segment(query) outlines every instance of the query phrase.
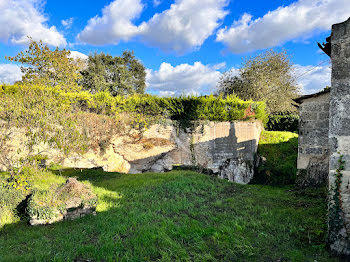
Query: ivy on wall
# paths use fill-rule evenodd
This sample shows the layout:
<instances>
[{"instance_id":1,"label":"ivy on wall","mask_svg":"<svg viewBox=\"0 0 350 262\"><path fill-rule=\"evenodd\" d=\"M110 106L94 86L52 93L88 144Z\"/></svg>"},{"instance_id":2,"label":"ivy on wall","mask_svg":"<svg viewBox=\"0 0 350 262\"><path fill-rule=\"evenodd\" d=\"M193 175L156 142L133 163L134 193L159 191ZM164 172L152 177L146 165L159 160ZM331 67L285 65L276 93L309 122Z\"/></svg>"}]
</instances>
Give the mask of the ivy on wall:
<instances>
[{"instance_id":1,"label":"ivy on wall","mask_svg":"<svg viewBox=\"0 0 350 262\"><path fill-rule=\"evenodd\" d=\"M335 175L335 179L334 183L330 188L330 196L328 220L329 229L328 240L330 243L334 243L339 239L339 235L343 229L347 230L346 221L344 218L343 207L343 203L341 195L341 187L343 175L342 172L345 168L345 162L343 159L343 155L340 155L338 160L339 166L336 170Z\"/></svg>"}]
</instances>

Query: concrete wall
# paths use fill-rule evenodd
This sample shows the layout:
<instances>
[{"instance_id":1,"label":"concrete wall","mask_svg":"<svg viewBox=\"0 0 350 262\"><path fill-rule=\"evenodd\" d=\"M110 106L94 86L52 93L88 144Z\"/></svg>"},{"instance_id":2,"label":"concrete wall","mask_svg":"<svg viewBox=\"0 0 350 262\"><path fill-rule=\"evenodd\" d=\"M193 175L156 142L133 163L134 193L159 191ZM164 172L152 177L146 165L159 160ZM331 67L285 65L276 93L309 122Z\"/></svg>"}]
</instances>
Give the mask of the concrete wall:
<instances>
[{"instance_id":1,"label":"concrete wall","mask_svg":"<svg viewBox=\"0 0 350 262\"><path fill-rule=\"evenodd\" d=\"M339 254L350 256L350 19L344 23L333 25L332 28L331 45L332 69L332 84L330 100L329 137L330 149L329 176L329 183L331 196L329 206L329 240L331 249ZM340 167L339 162L340 155L345 162L344 170L341 170L340 175L336 170ZM341 180L338 187L336 182L337 176Z\"/></svg>"},{"instance_id":2,"label":"concrete wall","mask_svg":"<svg viewBox=\"0 0 350 262\"><path fill-rule=\"evenodd\" d=\"M329 105L330 93L324 93L314 97L310 97L300 101L299 112L300 116L299 129L298 158L297 162L298 174L298 183L304 186L316 186L325 183L328 178L329 160L328 134L329 130Z\"/></svg>"},{"instance_id":3,"label":"concrete wall","mask_svg":"<svg viewBox=\"0 0 350 262\"><path fill-rule=\"evenodd\" d=\"M170 122L166 125L154 125L144 132L141 140L135 132L124 135L113 136L111 143L103 152L90 149L86 154L82 155L75 154L65 157L57 150L53 150L42 144L40 150L44 150L48 157L47 164L52 162L61 163L64 167L87 168L102 167L105 171L129 173L154 172L160 172L171 170L174 165L197 166L209 169L223 178L240 183L248 183L253 177L254 158L257 148L262 126L261 121L248 122L209 122L199 126L191 133L186 132ZM13 137L13 149L20 148L24 140L22 132L13 132L18 135Z\"/></svg>"}]
</instances>

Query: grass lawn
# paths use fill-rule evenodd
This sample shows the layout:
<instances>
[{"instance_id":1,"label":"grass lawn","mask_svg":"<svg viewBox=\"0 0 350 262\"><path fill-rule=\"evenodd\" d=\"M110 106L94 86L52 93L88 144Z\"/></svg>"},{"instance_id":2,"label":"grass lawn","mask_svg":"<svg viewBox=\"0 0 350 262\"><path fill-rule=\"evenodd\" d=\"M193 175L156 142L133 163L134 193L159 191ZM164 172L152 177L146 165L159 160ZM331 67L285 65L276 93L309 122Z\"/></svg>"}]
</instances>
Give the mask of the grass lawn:
<instances>
[{"instance_id":1,"label":"grass lawn","mask_svg":"<svg viewBox=\"0 0 350 262\"><path fill-rule=\"evenodd\" d=\"M285 184L294 184L296 176L297 169L298 143L298 134L290 132L280 131L262 131L259 142L258 153L267 159L259 168L259 174L254 178L255 182L279 185Z\"/></svg>"},{"instance_id":2,"label":"grass lawn","mask_svg":"<svg viewBox=\"0 0 350 262\"><path fill-rule=\"evenodd\" d=\"M81 181L88 180L99 197L98 212L96 216L88 216L78 220L61 222L52 225L32 227L23 222L6 225L0 230L0 261L270 261L339 261L330 257L325 247L326 215L326 205L324 192L314 190L301 194L286 188L257 185L239 185L205 175L189 171L176 171L160 174L148 173L135 175L107 173L98 170L72 171L64 172L64 176L77 176ZM51 175L46 181L62 180L61 176Z\"/></svg>"}]
</instances>

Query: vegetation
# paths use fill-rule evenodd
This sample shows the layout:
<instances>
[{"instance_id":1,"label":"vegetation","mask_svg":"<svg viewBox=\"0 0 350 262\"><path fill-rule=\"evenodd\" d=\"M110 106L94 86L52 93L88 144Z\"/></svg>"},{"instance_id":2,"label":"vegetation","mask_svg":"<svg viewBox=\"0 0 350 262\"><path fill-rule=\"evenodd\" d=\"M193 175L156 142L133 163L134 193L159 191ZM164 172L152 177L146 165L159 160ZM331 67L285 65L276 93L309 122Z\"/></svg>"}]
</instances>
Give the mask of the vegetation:
<instances>
[{"instance_id":1,"label":"vegetation","mask_svg":"<svg viewBox=\"0 0 350 262\"><path fill-rule=\"evenodd\" d=\"M162 98L146 95L135 95L127 97L121 96L113 96L107 91L91 94L87 91L77 92L69 92L58 87L50 87L39 85L23 85L4 86L0 88L0 156L0 165L11 173L11 178L8 182L16 188L25 186L20 175L24 167L36 166L45 156L45 147L56 148L66 155L72 152L83 153L88 147L98 152L103 152L109 144L112 137L119 132L126 126L137 129L141 132L151 124L155 122L170 119L178 122L181 127L185 129L190 128L197 120L224 121L259 119L265 120L265 104L249 101L243 101L231 95L226 98L200 97ZM15 141L14 137L22 137L14 147L11 142ZM128 123L122 123L128 114L130 119Z\"/></svg>"},{"instance_id":2,"label":"vegetation","mask_svg":"<svg viewBox=\"0 0 350 262\"><path fill-rule=\"evenodd\" d=\"M41 156L45 153L45 148L43 144L51 148L56 148L67 154L72 151L81 152L87 147L82 133L79 129L70 104L60 93L66 93L58 87L49 89L45 87L29 86L7 86L0 89L0 165L10 172L12 176L20 174L25 166L29 166L36 165ZM14 146L10 144L14 136L20 137ZM15 187L21 184L20 181L12 181Z\"/></svg>"},{"instance_id":3,"label":"vegetation","mask_svg":"<svg viewBox=\"0 0 350 262\"><path fill-rule=\"evenodd\" d=\"M264 158L262 165L258 168L256 177L254 179L253 183L258 183L278 185L286 185L295 183L296 173L297 172L296 165L298 150L298 135L291 132L269 131L263 131L260 138L258 149L258 153Z\"/></svg>"},{"instance_id":4,"label":"vegetation","mask_svg":"<svg viewBox=\"0 0 350 262\"><path fill-rule=\"evenodd\" d=\"M95 94L91 94L87 92L63 92L56 88L48 88L36 86L26 88L28 89L39 90L44 90L54 96L60 101L76 110L106 115L113 116L123 113L137 114L133 116L152 118L160 117L168 119L180 121L184 123L191 121L203 120L216 121L229 121L258 119L263 121L266 119L265 110L265 104L262 102L244 101L234 96L229 96L225 98L212 96L202 97L189 96L187 97L167 97L163 98L149 95L116 96L114 97L107 92L99 92ZM23 86L3 86L0 95L11 96L14 94L22 94ZM6 110L6 103L3 110Z\"/></svg>"},{"instance_id":5,"label":"vegetation","mask_svg":"<svg viewBox=\"0 0 350 262\"><path fill-rule=\"evenodd\" d=\"M326 208L325 195L322 190L307 191L302 194L286 188L278 188L256 185L240 185L190 171L181 171L159 174L148 173L135 175L108 173L96 170L73 170L62 172L66 176L76 176L81 180L90 182L99 199L96 216L89 216L73 221L60 222L49 226L30 227L24 221L7 225L0 231L0 261L7 261L121 261L320 261L339 261L328 256L324 242L326 230ZM66 179L62 175L45 173L37 174L33 185L39 189L47 189L55 183L61 183Z\"/></svg>"},{"instance_id":6,"label":"vegetation","mask_svg":"<svg viewBox=\"0 0 350 262\"><path fill-rule=\"evenodd\" d=\"M298 96L299 92L299 88L296 84L293 74L293 67L286 53L287 52L276 52L272 50L269 50L255 57L246 59L243 63L238 75L233 70L224 73L219 82L218 86L219 92L225 95L234 94L244 100L265 101L267 106L268 113L291 111L295 111L292 99Z\"/></svg>"},{"instance_id":7,"label":"vegetation","mask_svg":"<svg viewBox=\"0 0 350 262\"><path fill-rule=\"evenodd\" d=\"M298 132L299 128L299 115L296 113L284 112L286 113L278 113L270 114L266 125L266 130L271 131L281 131Z\"/></svg>"},{"instance_id":8,"label":"vegetation","mask_svg":"<svg viewBox=\"0 0 350 262\"><path fill-rule=\"evenodd\" d=\"M65 49L61 50L57 48L53 51L45 44L41 41L37 42L31 39L27 50L21 52L14 57L6 57L8 60L21 63L25 66L20 67L23 74L21 83L26 85L30 84L54 87L58 86L64 90L71 91L79 90L78 81L81 77L80 71L82 68L84 62L80 59L76 59L70 58L70 51Z\"/></svg>"},{"instance_id":9,"label":"vegetation","mask_svg":"<svg viewBox=\"0 0 350 262\"><path fill-rule=\"evenodd\" d=\"M86 68L81 72L83 77L81 83L85 90L95 93L102 91L109 91L113 96L118 95L143 94L146 86L145 82L146 74L145 68L140 61L137 60L132 52L124 51L121 57L114 57L103 53L91 55L89 56Z\"/></svg>"}]
</instances>

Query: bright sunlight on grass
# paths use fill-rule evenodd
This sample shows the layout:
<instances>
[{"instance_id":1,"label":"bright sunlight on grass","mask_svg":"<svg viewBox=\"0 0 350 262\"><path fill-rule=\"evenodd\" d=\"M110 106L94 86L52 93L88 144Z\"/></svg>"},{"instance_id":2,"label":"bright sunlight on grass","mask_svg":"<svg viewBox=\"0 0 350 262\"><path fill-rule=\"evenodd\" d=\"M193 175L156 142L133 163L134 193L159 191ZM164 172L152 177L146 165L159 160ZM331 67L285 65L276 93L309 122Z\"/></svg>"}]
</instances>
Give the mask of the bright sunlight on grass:
<instances>
[{"instance_id":1,"label":"bright sunlight on grass","mask_svg":"<svg viewBox=\"0 0 350 262\"><path fill-rule=\"evenodd\" d=\"M339 261L329 256L325 246L326 216L325 194L321 189L300 193L287 188L256 185L238 185L213 177L189 171L177 171L160 174L148 173L133 175L103 172L99 170L70 170L64 172L63 176L76 176L81 181L87 181L92 184L95 193L100 197L96 216L88 216L78 220L62 222L46 226L31 227L24 222L6 225L0 231L0 261L221 261ZM62 174L48 176L48 181L56 180L62 182Z\"/></svg>"}]
</instances>

